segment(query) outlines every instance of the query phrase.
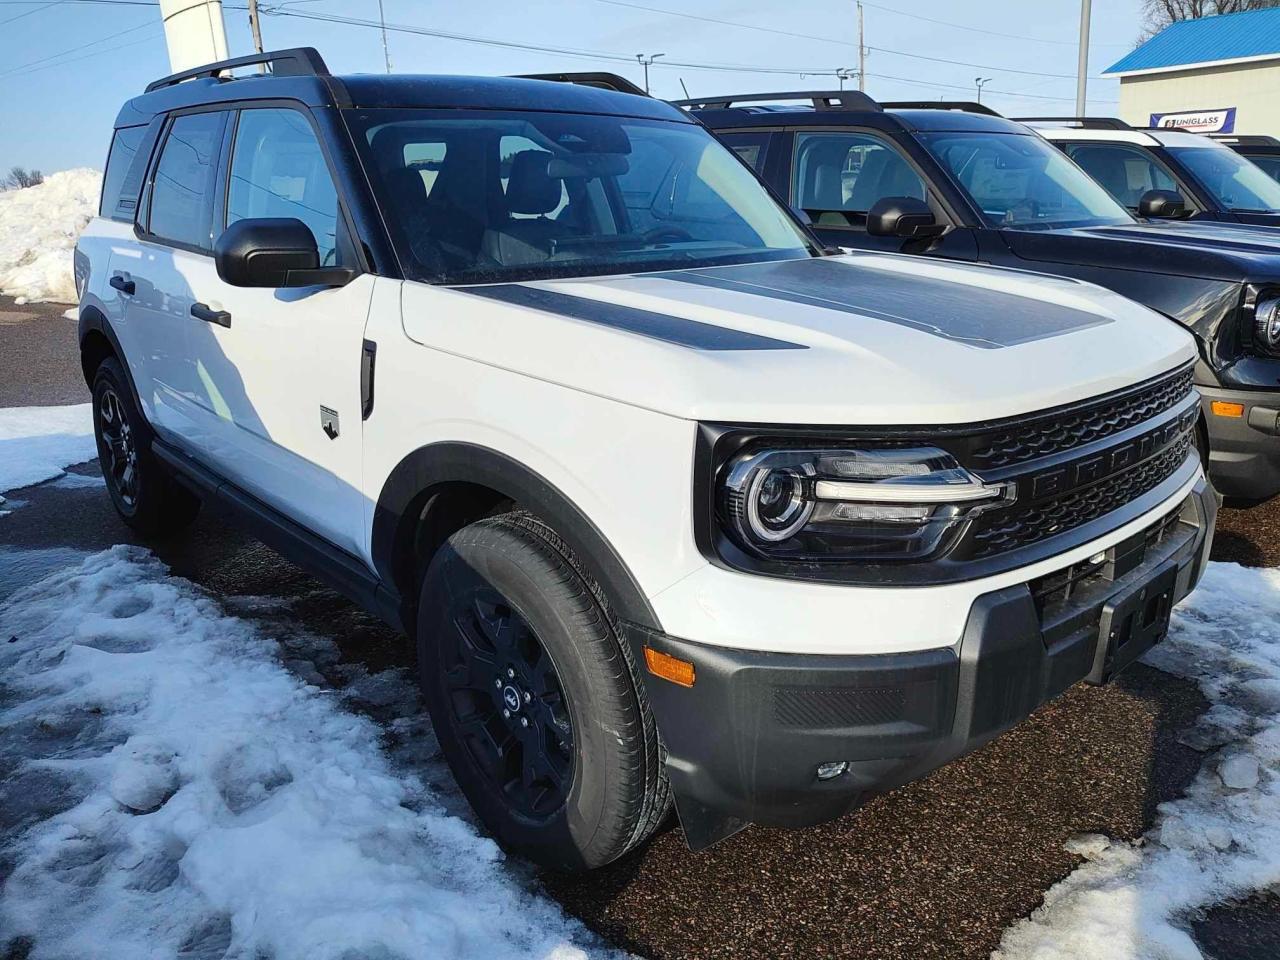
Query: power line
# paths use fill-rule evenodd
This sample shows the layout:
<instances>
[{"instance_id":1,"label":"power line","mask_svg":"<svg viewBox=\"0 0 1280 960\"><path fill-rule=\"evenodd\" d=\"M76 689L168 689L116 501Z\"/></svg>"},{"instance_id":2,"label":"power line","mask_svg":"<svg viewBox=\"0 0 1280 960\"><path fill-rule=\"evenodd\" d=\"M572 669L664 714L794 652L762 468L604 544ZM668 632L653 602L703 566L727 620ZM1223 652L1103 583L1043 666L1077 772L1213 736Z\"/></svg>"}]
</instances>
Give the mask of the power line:
<instances>
[{"instance_id":1,"label":"power line","mask_svg":"<svg viewBox=\"0 0 1280 960\"><path fill-rule=\"evenodd\" d=\"M932 18L871 2L862 0L864 6L892 14L929 23L1005 39L1060 45L1076 47L1076 40L1060 40L1009 34ZM1129 48L1131 44L1117 43L1100 43L1094 45L1101 46L1122 47Z\"/></svg>"},{"instance_id":2,"label":"power line","mask_svg":"<svg viewBox=\"0 0 1280 960\"><path fill-rule=\"evenodd\" d=\"M25 72L30 68L87 48L142 29L153 24L150 20L98 39L52 54L34 60L0 72L0 78L13 74Z\"/></svg>"},{"instance_id":3,"label":"power line","mask_svg":"<svg viewBox=\"0 0 1280 960\"><path fill-rule=\"evenodd\" d=\"M0 25L5 25L58 5L66 1L64 0L53 0L53 2L46 3L32 10L26 11L4 20L0 21Z\"/></svg>"},{"instance_id":4,"label":"power line","mask_svg":"<svg viewBox=\"0 0 1280 960\"><path fill-rule=\"evenodd\" d=\"M618 0L593 0L595 2L653 13L794 38L839 45L847 47L857 47L856 43L832 37L801 33L655 7ZM881 47L868 46L867 49L898 56L946 64L1025 75L1062 79L1075 79L1075 74L1056 74L939 58ZM868 3L864 1L864 5L881 9L887 9Z\"/></svg>"},{"instance_id":5,"label":"power line","mask_svg":"<svg viewBox=\"0 0 1280 960\"><path fill-rule=\"evenodd\" d=\"M60 67L67 64L114 52L143 43L150 42L162 31L158 29L138 39L115 45L106 49L94 51L72 59L21 69L20 72L0 74L4 78L23 76L49 69Z\"/></svg>"}]
</instances>

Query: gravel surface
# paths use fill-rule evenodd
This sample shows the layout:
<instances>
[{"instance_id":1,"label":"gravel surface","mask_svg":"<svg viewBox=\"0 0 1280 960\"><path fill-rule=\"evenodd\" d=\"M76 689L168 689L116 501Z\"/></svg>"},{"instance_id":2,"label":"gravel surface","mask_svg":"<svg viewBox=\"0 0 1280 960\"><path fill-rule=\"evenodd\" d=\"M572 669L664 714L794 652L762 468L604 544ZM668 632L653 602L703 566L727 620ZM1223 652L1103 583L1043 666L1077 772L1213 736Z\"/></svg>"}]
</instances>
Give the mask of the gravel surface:
<instances>
[{"instance_id":1,"label":"gravel surface","mask_svg":"<svg viewBox=\"0 0 1280 960\"><path fill-rule=\"evenodd\" d=\"M988 956L1006 926L1038 907L1045 891L1080 862L1062 847L1076 833L1097 832L1131 839L1146 830L1160 801L1177 795L1197 770L1202 756L1177 742L1178 732L1206 706L1195 686L1139 665L1109 688L1077 686L1004 736L968 757L826 826L792 832L752 828L701 855L689 853L674 822L647 847L591 877L543 876L548 890L594 929L643 956L662 958L764 957L953 958ZM347 658L375 669L413 665L410 644L266 548L235 531L217 511L207 511L190 536L156 549L175 571L223 595L281 598L305 627L337 640ZM43 311L36 319L0 326L0 406L64 403L87 399L74 353L74 323L61 318L62 306L17 307L0 299L0 311ZM6 546L97 549L133 538L115 518L102 491L45 485L14 496L27 504L0 521L0 551ZM1195 932L1215 958L1275 958L1275 943L1257 931L1276 928L1275 897L1213 911ZM1280 505L1221 512L1215 558L1265 564L1280 563Z\"/></svg>"}]
</instances>

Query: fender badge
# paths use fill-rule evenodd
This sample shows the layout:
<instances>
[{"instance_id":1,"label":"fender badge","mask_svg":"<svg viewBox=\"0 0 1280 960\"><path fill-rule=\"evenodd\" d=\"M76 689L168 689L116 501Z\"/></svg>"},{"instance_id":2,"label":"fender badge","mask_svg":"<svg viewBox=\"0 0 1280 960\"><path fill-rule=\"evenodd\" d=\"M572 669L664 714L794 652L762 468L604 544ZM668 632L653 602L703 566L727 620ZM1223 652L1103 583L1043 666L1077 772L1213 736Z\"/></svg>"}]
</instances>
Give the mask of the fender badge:
<instances>
[{"instance_id":1,"label":"fender badge","mask_svg":"<svg viewBox=\"0 0 1280 960\"><path fill-rule=\"evenodd\" d=\"M324 433L332 440L337 438L340 432L339 415L336 411L321 404L320 409L321 426Z\"/></svg>"}]
</instances>

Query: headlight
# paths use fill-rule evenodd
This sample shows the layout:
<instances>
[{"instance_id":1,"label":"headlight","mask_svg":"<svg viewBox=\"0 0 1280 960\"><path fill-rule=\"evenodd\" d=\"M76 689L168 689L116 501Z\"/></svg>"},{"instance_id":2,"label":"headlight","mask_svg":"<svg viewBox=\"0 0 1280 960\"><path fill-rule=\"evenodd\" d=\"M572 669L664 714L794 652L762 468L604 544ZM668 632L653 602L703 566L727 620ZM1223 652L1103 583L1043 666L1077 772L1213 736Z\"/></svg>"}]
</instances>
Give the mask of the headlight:
<instances>
[{"instance_id":1,"label":"headlight","mask_svg":"<svg viewBox=\"0 0 1280 960\"><path fill-rule=\"evenodd\" d=\"M1254 309L1254 339L1265 352L1275 355L1280 355L1280 297L1269 297L1258 302Z\"/></svg>"},{"instance_id":2,"label":"headlight","mask_svg":"<svg viewBox=\"0 0 1280 960\"><path fill-rule=\"evenodd\" d=\"M1010 484L986 484L963 468L949 453L929 447L875 449L787 448L746 449L728 460L718 473L718 508L722 529L739 548L763 560L807 562L926 560L944 551L969 517L977 511L1006 500L1012 493Z\"/></svg>"}]
</instances>

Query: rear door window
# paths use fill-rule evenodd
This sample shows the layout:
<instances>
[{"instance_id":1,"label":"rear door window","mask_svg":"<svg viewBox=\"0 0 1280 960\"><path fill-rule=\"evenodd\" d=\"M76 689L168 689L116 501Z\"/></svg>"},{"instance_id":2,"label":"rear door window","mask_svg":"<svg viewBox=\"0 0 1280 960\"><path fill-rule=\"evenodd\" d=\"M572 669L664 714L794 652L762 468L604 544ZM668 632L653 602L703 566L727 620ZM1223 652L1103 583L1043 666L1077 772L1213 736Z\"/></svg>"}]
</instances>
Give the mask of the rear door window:
<instances>
[{"instance_id":1,"label":"rear door window","mask_svg":"<svg viewBox=\"0 0 1280 960\"><path fill-rule=\"evenodd\" d=\"M212 244L212 197L219 150L226 115L221 111L178 116L171 125L154 172L148 228L152 236L161 241L201 251L210 251Z\"/></svg>"},{"instance_id":2,"label":"rear door window","mask_svg":"<svg viewBox=\"0 0 1280 960\"><path fill-rule=\"evenodd\" d=\"M115 215L121 196L121 192L127 173L133 164L146 133L146 125L116 129L109 153L105 172L99 210L99 216L111 217Z\"/></svg>"},{"instance_id":3,"label":"rear door window","mask_svg":"<svg viewBox=\"0 0 1280 960\"><path fill-rule=\"evenodd\" d=\"M758 174L762 174L767 156L771 135L767 133L758 133L744 132L718 134L718 137L752 168Z\"/></svg>"}]
</instances>

